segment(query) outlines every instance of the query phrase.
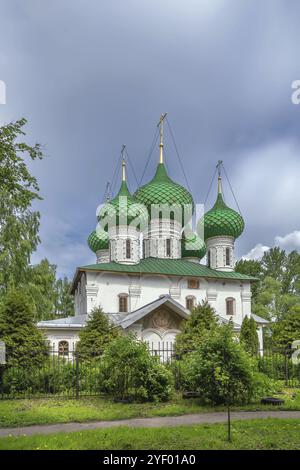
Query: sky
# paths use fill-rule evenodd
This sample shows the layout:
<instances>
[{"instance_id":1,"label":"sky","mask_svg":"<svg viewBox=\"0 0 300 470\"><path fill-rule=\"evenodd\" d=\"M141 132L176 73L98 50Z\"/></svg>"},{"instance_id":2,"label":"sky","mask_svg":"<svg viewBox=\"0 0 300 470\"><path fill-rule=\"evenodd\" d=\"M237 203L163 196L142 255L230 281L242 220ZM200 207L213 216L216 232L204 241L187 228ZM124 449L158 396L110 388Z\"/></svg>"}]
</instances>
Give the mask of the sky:
<instances>
[{"instance_id":1,"label":"sky","mask_svg":"<svg viewBox=\"0 0 300 470\"><path fill-rule=\"evenodd\" d=\"M38 179L43 200L34 207L41 212L40 234L42 242L32 258L33 264L45 257L58 266L58 275L72 277L75 267L95 262L85 240L96 225L96 208L103 200L106 183L112 180L122 144L126 144L138 182L142 177L160 113L167 112L184 170L183 174L171 136L166 132L165 154L169 175L178 182L186 186L185 174L195 202L204 203L218 159L222 160L246 224L245 232L236 242L236 257L258 258L267 248L278 245L287 250L300 249L300 106L292 103L292 82L300 79L299 45L300 41L300 2L296 0L180 0L62 0L0 0L0 80L6 84L6 104L0 104L0 125L26 116L28 122L26 128L28 143L41 142L46 157L41 161L30 163L30 169ZM158 159L158 147L153 152L142 183L152 178ZM235 200L224 177L224 195L227 203L236 210ZM205 208L210 209L216 197L216 184L215 180ZM137 185L133 173L128 168L129 190L134 191Z\"/></svg>"}]
</instances>

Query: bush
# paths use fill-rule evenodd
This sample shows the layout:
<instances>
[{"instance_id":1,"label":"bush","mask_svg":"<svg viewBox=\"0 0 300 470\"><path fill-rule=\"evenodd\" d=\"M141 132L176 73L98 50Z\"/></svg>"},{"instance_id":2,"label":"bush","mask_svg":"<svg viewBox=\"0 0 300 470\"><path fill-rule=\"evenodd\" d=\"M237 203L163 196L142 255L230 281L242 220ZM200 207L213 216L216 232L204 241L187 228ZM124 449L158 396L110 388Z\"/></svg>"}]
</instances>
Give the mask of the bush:
<instances>
[{"instance_id":1,"label":"bush","mask_svg":"<svg viewBox=\"0 0 300 470\"><path fill-rule=\"evenodd\" d=\"M133 335L119 337L109 346L103 357L103 362L101 370L101 391L111 394L115 398L124 400L147 401L166 401L170 398L173 388L172 373L159 363L157 358L151 356L145 343L136 340Z\"/></svg>"},{"instance_id":2,"label":"bush","mask_svg":"<svg viewBox=\"0 0 300 470\"><path fill-rule=\"evenodd\" d=\"M236 340L234 336L232 325L230 324L214 330L214 332L207 333L195 352L188 355L182 362L182 382L184 386L190 390L198 391L204 400L214 405L222 404L226 404L227 406L246 403L255 395L255 381L253 375L254 366L253 361L243 348Z\"/></svg>"}]
</instances>

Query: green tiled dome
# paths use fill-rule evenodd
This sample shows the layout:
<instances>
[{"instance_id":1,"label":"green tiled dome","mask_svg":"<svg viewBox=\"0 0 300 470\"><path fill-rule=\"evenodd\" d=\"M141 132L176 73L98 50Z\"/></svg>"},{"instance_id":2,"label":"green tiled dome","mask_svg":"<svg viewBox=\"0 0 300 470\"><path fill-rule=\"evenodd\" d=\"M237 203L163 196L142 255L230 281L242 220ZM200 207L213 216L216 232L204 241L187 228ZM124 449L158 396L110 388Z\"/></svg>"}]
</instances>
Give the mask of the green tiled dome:
<instances>
[{"instance_id":1,"label":"green tiled dome","mask_svg":"<svg viewBox=\"0 0 300 470\"><path fill-rule=\"evenodd\" d=\"M88 245L91 250L96 253L97 251L101 250L105 250L109 248L109 240L108 235L105 231L101 230L96 230L98 231L93 231L88 238Z\"/></svg>"},{"instance_id":2,"label":"green tiled dome","mask_svg":"<svg viewBox=\"0 0 300 470\"><path fill-rule=\"evenodd\" d=\"M206 246L204 241L197 234L193 233L182 239L182 258L197 258L201 259L205 256L206 252Z\"/></svg>"},{"instance_id":3,"label":"green tiled dome","mask_svg":"<svg viewBox=\"0 0 300 470\"><path fill-rule=\"evenodd\" d=\"M98 216L99 223L104 222L104 218L109 218L111 224L113 225L116 223L117 226L124 222L127 226L134 220L139 219L141 223L137 225L139 226L142 224L147 224L148 218L148 213L146 207L142 204L134 197L130 193L127 186L126 182L122 181L119 193L117 195L112 201L106 203L102 208ZM107 228L107 222L103 228L106 230Z\"/></svg>"},{"instance_id":4,"label":"green tiled dome","mask_svg":"<svg viewBox=\"0 0 300 470\"><path fill-rule=\"evenodd\" d=\"M159 163L154 178L148 183L137 190L135 194L136 199L146 206L150 215L151 215L151 204L164 204L178 206L182 209L184 205L191 205L193 212L194 208L193 198L190 193L185 188L171 180L167 173L163 163Z\"/></svg>"},{"instance_id":5,"label":"green tiled dome","mask_svg":"<svg viewBox=\"0 0 300 470\"><path fill-rule=\"evenodd\" d=\"M227 206L224 201L221 192L219 192L216 202L211 210L204 214L204 239L206 240L209 238L217 236L231 236L236 239L240 236L244 229L244 221L240 214ZM199 224L203 224L203 219L199 221Z\"/></svg>"}]
</instances>

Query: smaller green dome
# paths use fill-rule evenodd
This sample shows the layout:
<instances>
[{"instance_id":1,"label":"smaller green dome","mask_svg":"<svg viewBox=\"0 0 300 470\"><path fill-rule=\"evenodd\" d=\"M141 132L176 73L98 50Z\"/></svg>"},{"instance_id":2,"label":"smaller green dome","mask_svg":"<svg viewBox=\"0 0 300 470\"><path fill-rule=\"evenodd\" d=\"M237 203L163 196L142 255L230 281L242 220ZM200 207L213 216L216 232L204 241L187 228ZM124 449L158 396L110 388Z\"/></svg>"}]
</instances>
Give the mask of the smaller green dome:
<instances>
[{"instance_id":1,"label":"smaller green dome","mask_svg":"<svg viewBox=\"0 0 300 470\"><path fill-rule=\"evenodd\" d=\"M103 229L107 230L107 225L113 224L120 225L124 222L127 225L137 219L141 222L137 226L143 225L147 226L148 218L148 213L146 207L134 198L130 193L127 186L126 181L122 181L122 183L119 192L115 198L105 204L100 211L98 217L98 221L104 223L106 218L110 220L106 223Z\"/></svg>"},{"instance_id":2,"label":"smaller green dome","mask_svg":"<svg viewBox=\"0 0 300 470\"><path fill-rule=\"evenodd\" d=\"M88 238L88 245L91 250L95 253L100 250L107 250L109 247L109 241L108 234L103 230L96 230L98 231L93 231Z\"/></svg>"},{"instance_id":3,"label":"smaller green dome","mask_svg":"<svg viewBox=\"0 0 300 470\"><path fill-rule=\"evenodd\" d=\"M209 238L219 236L230 236L236 239L241 235L244 229L244 221L241 215L237 212L226 205L223 199L221 191L219 191L216 202L215 203L211 210L204 214L204 239L206 240ZM203 217L199 222L198 228L199 227L203 226Z\"/></svg>"},{"instance_id":4,"label":"smaller green dome","mask_svg":"<svg viewBox=\"0 0 300 470\"><path fill-rule=\"evenodd\" d=\"M200 238L198 234L192 233L182 239L181 243L182 251L182 258L197 258L201 259L205 256L206 252L206 246L204 241Z\"/></svg>"}]
</instances>

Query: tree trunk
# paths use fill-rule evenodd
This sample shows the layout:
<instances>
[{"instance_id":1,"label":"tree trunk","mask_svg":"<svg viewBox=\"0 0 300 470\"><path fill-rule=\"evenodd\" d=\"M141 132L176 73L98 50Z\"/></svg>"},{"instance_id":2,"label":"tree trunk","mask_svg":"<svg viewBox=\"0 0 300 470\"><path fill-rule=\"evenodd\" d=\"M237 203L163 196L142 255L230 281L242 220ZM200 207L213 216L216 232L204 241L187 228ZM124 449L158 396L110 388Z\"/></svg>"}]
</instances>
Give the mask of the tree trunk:
<instances>
[{"instance_id":1,"label":"tree trunk","mask_svg":"<svg viewBox=\"0 0 300 470\"><path fill-rule=\"evenodd\" d=\"M231 442L231 420L230 409L230 405L228 405L227 410L227 423L228 437L228 441Z\"/></svg>"}]
</instances>

